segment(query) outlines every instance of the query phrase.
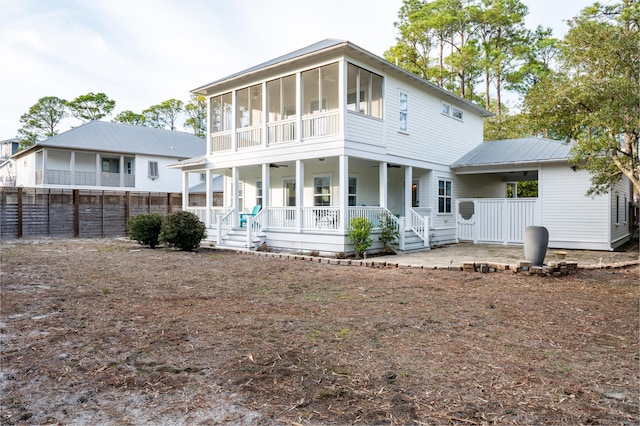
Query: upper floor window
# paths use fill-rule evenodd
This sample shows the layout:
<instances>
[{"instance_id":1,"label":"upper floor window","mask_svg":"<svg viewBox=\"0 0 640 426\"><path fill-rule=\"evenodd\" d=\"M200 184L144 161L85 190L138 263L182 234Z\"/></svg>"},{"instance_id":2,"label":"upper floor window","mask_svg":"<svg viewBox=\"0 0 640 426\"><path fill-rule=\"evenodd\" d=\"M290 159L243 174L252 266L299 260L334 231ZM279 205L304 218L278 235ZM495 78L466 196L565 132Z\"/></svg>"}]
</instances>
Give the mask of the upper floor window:
<instances>
[{"instance_id":1,"label":"upper floor window","mask_svg":"<svg viewBox=\"0 0 640 426\"><path fill-rule=\"evenodd\" d=\"M322 67L316 68L306 71L301 74L302 90L303 114L307 115L325 111L338 110L338 76L339 72L338 63L334 63Z\"/></svg>"},{"instance_id":2,"label":"upper floor window","mask_svg":"<svg viewBox=\"0 0 640 426\"><path fill-rule=\"evenodd\" d=\"M211 127L211 132L221 132L233 130L232 121L232 94L230 92L218 96L212 97L210 101Z\"/></svg>"},{"instance_id":3,"label":"upper floor window","mask_svg":"<svg viewBox=\"0 0 640 426\"><path fill-rule=\"evenodd\" d=\"M156 161L149 161L148 166L148 177L152 179L156 179L159 177L158 162Z\"/></svg>"},{"instance_id":4,"label":"upper floor window","mask_svg":"<svg viewBox=\"0 0 640 426\"><path fill-rule=\"evenodd\" d=\"M241 89L236 92L236 114L237 128L261 125L262 119L262 85L258 84L247 88Z\"/></svg>"},{"instance_id":5,"label":"upper floor window","mask_svg":"<svg viewBox=\"0 0 640 426\"><path fill-rule=\"evenodd\" d=\"M445 179L440 179L438 182L438 213L452 213L452 181Z\"/></svg>"},{"instance_id":6,"label":"upper floor window","mask_svg":"<svg viewBox=\"0 0 640 426\"><path fill-rule=\"evenodd\" d=\"M405 91L400 91L399 96L399 130L402 132L408 132L408 95Z\"/></svg>"},{"instance_id":7,"label":"upper floor window","mask_svg":"<svg viewBox=\"0 0 640 426\"><path fill-rule=\"evenodd\" d=\"M120 160L117 158L102 158L102 172L107 173L120 173Z\"/></svg>"},{"instance_id":8,"label":"upper floor window","mask_svg":"<svg viewBox=\"0 0 640 426\"><path fill-rule=\"evenodd\" d=\"M273 122L287 119L296 116L296 82L295 75L291 75L267 82L267 97L268 121Z\"/></svg>"},{"instance_id":9,"label":"upper floor window","mask_svg":"<svg viewBox=\"0 0 640 426\"><path fill-rule=\"evenodd\" d=\"M441 112L445 115L461 120L463 119L463 110L452 105L448 103L443 102Z\"/></svg>"},{"instance_id":10,"label":"upper floor window","mask_svg":"<svg viewBox=\"0 0 640 426\"><path fill-rule=\"evenodd\" d=\"M381 76L349 63L347 69L347 110L352 111L382 119L382 84L383 80Z\"/></svg>"}]
</instances>

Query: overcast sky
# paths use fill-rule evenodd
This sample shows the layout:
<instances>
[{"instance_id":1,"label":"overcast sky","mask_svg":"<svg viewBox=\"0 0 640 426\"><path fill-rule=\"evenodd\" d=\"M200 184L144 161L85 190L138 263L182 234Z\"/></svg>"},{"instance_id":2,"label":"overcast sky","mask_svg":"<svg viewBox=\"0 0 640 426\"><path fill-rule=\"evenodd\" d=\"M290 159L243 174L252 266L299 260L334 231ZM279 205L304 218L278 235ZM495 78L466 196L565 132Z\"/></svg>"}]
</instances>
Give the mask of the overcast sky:
<instances>
[{"instance_id":1,"label":"overcast sky","mask_svg":"<svg viewBox=\"0 0 640 426\"><path fill-rule=\"evenodd\" d=\"M129 110L139 113L150 106L172 98L188 101L190 90L249 67L327 38L346 39L379 56L395 43L396 32L394 25L403 0L187 0L0 0L0 140L14 137L21 126L18 118L43 96L55 96L69 100L90 92L102 92L117 102L115 112L108 120L120 111ZM567 28L564 21L573 17L593 0L522 0L530 8L526 26L532 29L539 25L554 28L554 36L562 38ZM79 122L67 120L59 130L63 131Z\"/></svg>"}]
</instances>

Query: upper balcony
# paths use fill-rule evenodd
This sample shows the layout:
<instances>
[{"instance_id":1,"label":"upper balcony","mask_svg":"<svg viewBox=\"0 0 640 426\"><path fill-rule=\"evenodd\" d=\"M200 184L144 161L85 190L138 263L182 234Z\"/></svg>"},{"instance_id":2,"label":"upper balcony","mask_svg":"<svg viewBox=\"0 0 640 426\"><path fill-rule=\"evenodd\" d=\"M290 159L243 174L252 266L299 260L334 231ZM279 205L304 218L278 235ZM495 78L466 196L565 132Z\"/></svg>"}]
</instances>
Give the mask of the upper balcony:
<instances>
[{"instance_id":1,"label":"upper balcony","mask_svg":"<svg viewBox=\"0 0 640 426\"><path fill-rule=\"evenodd\" d=\"M247 149L299 142L338 135L344 132L342 115L347 111L382 119L383 77L349 63L343 61L329 64L234 90L209 98L209 121L211 133L209 140L208 153L233 152Z\"/></svg>"}]
</instances>

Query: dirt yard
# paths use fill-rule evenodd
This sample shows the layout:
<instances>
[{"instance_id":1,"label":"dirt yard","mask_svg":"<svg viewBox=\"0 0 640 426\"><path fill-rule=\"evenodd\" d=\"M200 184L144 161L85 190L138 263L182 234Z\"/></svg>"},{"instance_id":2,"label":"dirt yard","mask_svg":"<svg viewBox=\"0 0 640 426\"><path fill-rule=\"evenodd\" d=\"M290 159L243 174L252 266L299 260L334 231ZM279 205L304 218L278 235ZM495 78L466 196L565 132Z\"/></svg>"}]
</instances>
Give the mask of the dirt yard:
<instances>
[{"instance_id":1,"label":"dirt yard","mask_svg":"<svg viewBox=\"0 0 640 426\"><path fill-rule=\"evenodd\" d=\"M498 424L630 425L639 423L639 268L579 271L566 277L523 276L510 273L482 273L328 265L305 261L261 257L203 249L197 253L140 248L137 244L118 240L50 240L42 241L4 241L1 247L0 386L2 424L239 424L243 425L354 424L469 425Z\"/></svg>"}]
</instances>

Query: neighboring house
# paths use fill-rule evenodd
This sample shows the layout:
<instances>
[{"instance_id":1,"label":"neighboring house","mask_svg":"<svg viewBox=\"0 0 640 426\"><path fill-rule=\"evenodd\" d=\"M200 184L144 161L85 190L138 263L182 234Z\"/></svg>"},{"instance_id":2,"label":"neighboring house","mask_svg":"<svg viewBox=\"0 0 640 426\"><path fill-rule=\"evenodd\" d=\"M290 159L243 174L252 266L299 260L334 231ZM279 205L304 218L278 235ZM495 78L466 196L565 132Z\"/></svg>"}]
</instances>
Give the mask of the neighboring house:
<instances>
[{"instance_id":1,"label":"neighboring house","mask_svg":"<svg viewBox=\"0 0 640 426\"><path fill-rule=\"evenodd\" d=\"M221 175L224 181L222 206L214 206L211 179L205 179L206 206L189 206L188 197L183 197L183 209L197 213L206 224L209 237L219 246L255 248L264 243L276 250L334 252L353 252L348 236L351 218L366 217L374 223L374 240L379 231L381 213L391 216L400 232L399 246L402 251L459 241L461 229L458 225L458 199L462 197L505 197L504 185L491 181L492 176L478 178L501 188L489 191L474 185L473 177L464 176L466 162L453 169L449 167L478 146L483 146L483 119L492 115L489 111L434 85L347 41L328 39L192 90L207 99L209 114L206 154L170 166L183 171L183 182L187 182L192 174ZM520 222L519 227L541 223L542 214ZM528 163L524 170L546 175L540 167ZM581 195L588 189L588 179L580 184ZM571 205L557 204L557 209L571 211ZM248 215L256 206L263 207L254 217ZM522 244L520 235L506 243ZM588 243L590 230L585 229L584 243ZM376 242L371 250L378 250L382 247ZM539 206L548 200L541 197ZM505 239L490 241L504 243Z\"/></svg>"},{"instance_id":2,"label":"neighboring house","mask_svg":"<svg viewBox=\"0 0 640 426\"><path fill-rule=\"evenodd\" d=\"M204 154L206 149L204 140L188 133L99 121L92 121L34 145L12 156L9 160L15 169L15 177L14 186L45 188L70 188L133 191L180 192L184 189L179 171L167 168L167 164ZM190 183L195 184L199 183L198 176L193 176Z\"/></svg>"},{"instance_id":3,"label":"neighboring house","mask_svg":"<svg viewBox=\"0 0 640 426\"><path fill-rule=\"evenodd\" d=\"M17 152L19 148L19 138L14 138L0 141L0 186L15 186L16 172L15 161L8 159Z\"/></svg>"},{"instance_id":4,"label":"neighboring house","mask_svg":"<svg viewBox=\"0 0 640 426\"><path fill-rule=\"evenodd\" d=\"M521 244L524 228L529 225L541 225L549 230L549 248L612 250L628 241L630 237L630 214L631 188L629 180L625 177L620 180L609 194L590 198L585 195L590 187L590 173L570 165L570 144L546 139L533 138L486 142L476 147L451 165L455 174L458 233L458 239L484 243ZM537 197L518 198L518 186L524 182L533 182L537 187Z\"/></svg>"}]
</instances>

